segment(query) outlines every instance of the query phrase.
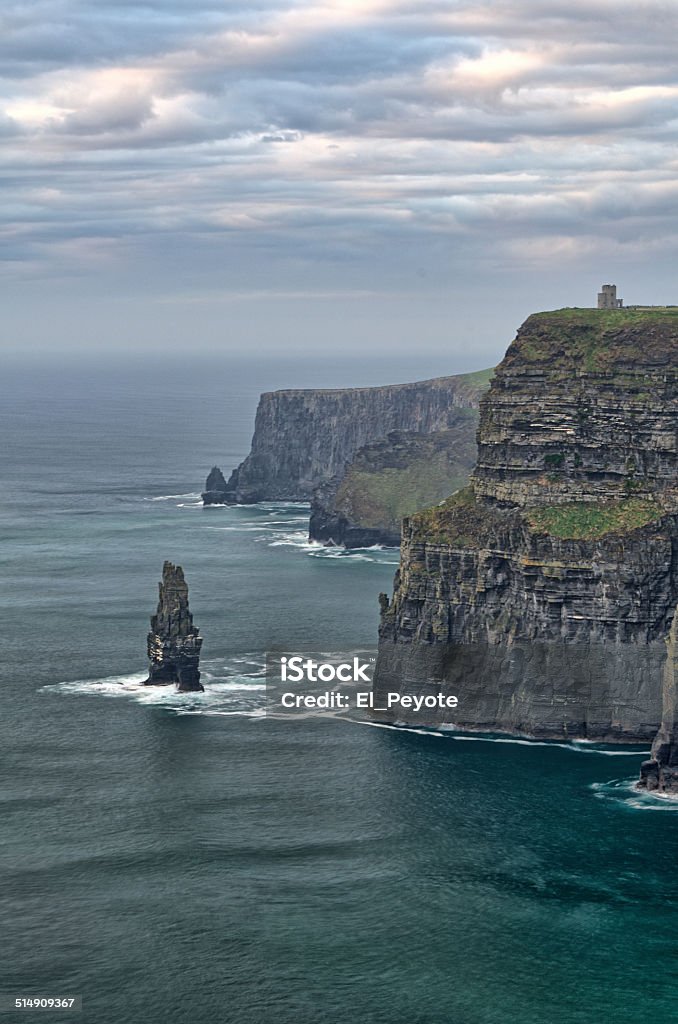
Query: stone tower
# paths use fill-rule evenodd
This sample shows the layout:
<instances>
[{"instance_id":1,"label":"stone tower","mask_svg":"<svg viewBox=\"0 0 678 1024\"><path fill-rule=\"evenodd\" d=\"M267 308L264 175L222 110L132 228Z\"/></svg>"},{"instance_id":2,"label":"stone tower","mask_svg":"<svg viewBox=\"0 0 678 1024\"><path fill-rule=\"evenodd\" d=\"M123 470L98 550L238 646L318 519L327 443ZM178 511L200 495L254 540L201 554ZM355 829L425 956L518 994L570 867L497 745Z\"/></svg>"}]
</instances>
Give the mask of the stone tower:
<instances>
[{"instance_id":1,"label":"stone tower","mask_svg":"<svg viewBox=\"0 0 678 1024\"><path fill-rule=\"evenodd\" d=\"M611 309L622 308L623 304L622 299L617 299L616 289L616 285L612 284L603 284L597 298L597 309Z\"/></svg>"},{"instance_id":2,"label":"stone tower","mask_svg":"<svg viewBox=\"0 0 678 1024\"><path fill-rule=\"evenodd\" d=\"M200 681L199 662L202 639L199 635L199 630L194 626L188 603L188 587L181 568L165 560L162 579L159 585L159 600L156 613L151 619L151 630L148 635L149 676L145 685L169 685L175 683L179 692L204 691Z\"/></svg>"}]
</instances>

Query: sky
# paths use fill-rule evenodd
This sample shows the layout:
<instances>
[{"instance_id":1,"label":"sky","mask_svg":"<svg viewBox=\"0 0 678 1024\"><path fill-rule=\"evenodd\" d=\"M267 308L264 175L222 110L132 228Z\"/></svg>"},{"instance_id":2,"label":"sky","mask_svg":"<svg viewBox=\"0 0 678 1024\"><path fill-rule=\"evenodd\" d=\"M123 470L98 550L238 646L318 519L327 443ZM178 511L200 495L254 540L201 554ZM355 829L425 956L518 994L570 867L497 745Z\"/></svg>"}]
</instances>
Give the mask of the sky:
<instances>
[{"instance_id":1,"label":"sky","mask_svg":"<svg viewBox=\"0 0 678 1024\"><path fill-rule=\"evenodd\" d=\"M9 350L197 352L260 354L442 354L461 369L487 365L499 357L526 315L539 309L593 305L600 284L614 282L627 303L676 303L678 242L678 2L674 0L497 0L487 3L458 0L145 0L4 0L0 10L0 111L3 346Z\"/></svg>"}]
</instances>

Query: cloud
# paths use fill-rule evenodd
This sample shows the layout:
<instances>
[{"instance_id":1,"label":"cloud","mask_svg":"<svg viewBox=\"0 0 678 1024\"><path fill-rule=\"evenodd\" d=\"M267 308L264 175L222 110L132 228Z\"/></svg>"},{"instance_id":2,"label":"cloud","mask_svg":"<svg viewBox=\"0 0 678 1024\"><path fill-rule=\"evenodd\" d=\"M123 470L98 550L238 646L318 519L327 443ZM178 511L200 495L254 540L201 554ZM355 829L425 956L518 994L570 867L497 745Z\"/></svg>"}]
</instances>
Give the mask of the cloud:
<instances>
[{"instance_id":1,"label":"cloud","mask_svg":"<svg viewBox=\"0 0 678 1024\"><path fill-rule=\"evenodd\" d=\"M0 134L3 138L4 249L12 282L21 277L57 282L62 295L89 273L98 282L102 273L120 289L145 287L174 301L185 280L211 294L227 274L233 294L283 293L354 294L365 288L376 296L403 291L403 277L415 275L430 289L439 288L452 271L461 291L473 275L490 274L500 290L517 264L557 273L576 265L578 251L597 261L669 260L675 256L678 101L674 54L678 9L672 1L496 0L487 3L441 0L257 0L249 4L180 0L37 0L32 4L9 0L0 15Z\"/></svg>"}]
</instances>

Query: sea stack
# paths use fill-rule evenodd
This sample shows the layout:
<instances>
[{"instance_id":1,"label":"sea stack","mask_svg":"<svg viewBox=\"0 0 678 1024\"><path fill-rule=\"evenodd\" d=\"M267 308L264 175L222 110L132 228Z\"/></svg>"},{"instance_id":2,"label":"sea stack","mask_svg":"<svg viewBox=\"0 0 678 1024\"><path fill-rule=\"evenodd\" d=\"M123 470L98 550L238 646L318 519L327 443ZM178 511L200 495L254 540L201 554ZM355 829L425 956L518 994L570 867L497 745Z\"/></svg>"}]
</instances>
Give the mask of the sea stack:
<instances>
[{"instance_id":1,"label":"sea stack","mask_svg":"<svg viewBox=\"0 0 678 1024\"><path fill-rule=\"evenodd\" d=\"M151 619L151 629L148 635L149 676L144 685L165 685L176 684L178 692L193 692L205 690L200 681L199 662L202 639L190 613L188 599L188 587L181 567L165 560L163 567L162 580L159 584L159 600L156 613Z\"/></svg>"},{"instance_id":2,"label":"sea stack","mask_svg":"<svg viewBox=\"0 0 678 1024\"><path fill-rule=\"evenodd\" d=\"M641 765L639 788L678 795L678 715L677 700L678 666L678 608L666 641L667 653L662 680L662 722L652 745L651 758Z\"/></svg>"},{"instance_id":3,"label":"sea stack","mask_svg":"<svg viewBox=\"0 0 678 1024\"><path fill-rule=\"evenodd\" d=\"M213 466L207 478L205 486L205 490L202 494L202 499L204 506L212 505L233 503L233 496L228 491L228 486L220 468L216 466Z\"/></svg>"}]
</instances>

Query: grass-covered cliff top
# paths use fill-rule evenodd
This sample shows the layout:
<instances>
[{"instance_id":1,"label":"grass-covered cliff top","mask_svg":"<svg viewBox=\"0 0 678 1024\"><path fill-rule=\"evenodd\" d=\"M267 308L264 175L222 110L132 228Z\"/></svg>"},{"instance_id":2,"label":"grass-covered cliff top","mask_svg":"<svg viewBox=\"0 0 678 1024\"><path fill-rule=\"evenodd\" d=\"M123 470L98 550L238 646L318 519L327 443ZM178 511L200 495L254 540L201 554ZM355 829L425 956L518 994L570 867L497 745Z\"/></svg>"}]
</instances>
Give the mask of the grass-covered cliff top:
<instances>
[{"instance_id":1,"label":"grass-covered cliff top","mask_svg":"<svg viewBox=\"0 0 678 1024\"><path fill-rule=\"evenodd\" d=\"M590 372L612 372L619 368L660 368L674 370L678 361L678 306L662 307L631 307L614 310L571 308L533 314L524 322L499 369L514 371L520 368L556 371L573 369Z\"/></svg>"},{"instance_id":2,"label":"grass-covered cliff top","mask_svg":"<svg viewBox=\"0 0 678 1024\"><path fill-rule=\"evenodd\" d=\"M659 520L665 512L662 506L655 501L637 498L631 498L624 500L593 503L572 503L528 509L523 515L534 531L565 539L595 540L610 534L625 534Z\"/></svg>"},{"instance_id":3,"label":"grass-covered cliff top","mask_svg":"<svg viewBox=\"0 0 678 1024\"><path fill-rule=\"evenodd\" d=\"M660 520L666 511L658 501L632 497L627 499L592 503L579 502L531 508L511 514L521 518L530 531L567 540L596 540L609 535L621 536ZM494 506L477 499L472 486L468 486L434 507L419 512L410 518L414 539L427 543L448 545L454 548L470 548L485 547L507 516Z\"/></svg>"},{"instance_id":4,"label":"grass-covered cliff top","mask_svg":"<svg viewBox=\"0 0 678 1024\"><path fill-rule=\"evenodd\" d=\"M495 371L493 367L458 376L459 381L482 390L486 389L489 385Z\"/></svg>"},{"instance_id":5,"label":"grass-covered cliff top","mask_svg":"<svg viewBox=\"0 0 678 1024\"><path fill-rule=\"evenodd\" d=\"M387 437L361 448L347 469L334 498L334 508L345 515L354 525L389 530L399 536L401 519L440 500L454 490L467 484L476 458L475 434L478 420L477 410L460 408L454 429L427 434L401 431L391 432Z\"/></svg>"},{"instance_id":6,"label":"grass-covered cliff top","mask_svg":"<svg viewBox=\"0 0 678 1024\"><path fill-rule=\"evenodd\" d=\"M429 543L437 543L459 548L471 548L483 545L486 541L488 531L496 517L492 509L479 503L476 498L472 485L469 485L439 504L418 512L410 518L410 523L415 539Z\"/></svg>"},{"instance_id":7,"label":"grass-covered cliff top","mask_svg":"<svg viewBox=\"0 0 678 1024\"><path fill-rule=\"evenodd\" d=\"M339 398L343 396L382 392L395 394L421 390L438 389L462 393L472 398L480 398L488 387L496 368L492 367L468 373L456 374L404 383L357 387L335 388L291 388L262 393L260 400L272 401L281 398L303 398L311 396L327 396Z\"/></svg>"}]
</instances>

